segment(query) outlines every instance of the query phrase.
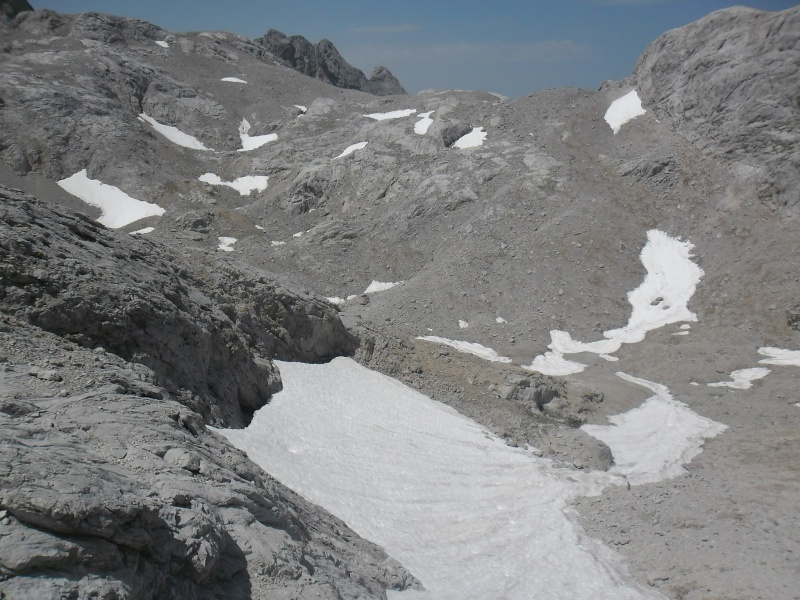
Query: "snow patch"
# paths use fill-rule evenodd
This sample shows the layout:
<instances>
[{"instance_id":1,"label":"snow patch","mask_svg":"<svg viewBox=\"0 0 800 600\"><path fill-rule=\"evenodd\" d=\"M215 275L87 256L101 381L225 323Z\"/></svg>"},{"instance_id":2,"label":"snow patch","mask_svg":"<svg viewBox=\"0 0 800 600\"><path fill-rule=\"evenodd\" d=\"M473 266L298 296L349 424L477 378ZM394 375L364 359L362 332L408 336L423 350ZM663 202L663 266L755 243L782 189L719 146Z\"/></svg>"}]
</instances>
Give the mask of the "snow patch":
<instances>
[{"instance_id":1,"label":"snow patch","mask_svg":"<svg viewBox=\"0 0 800 600\"><path fill-rule=\"evenodd\" d=\"M430 111L425 113L421 113L418 115L419 119L415 124L414 128L414 132L417 134L422 135L426 134L430 126L433 122L431 115L436 111Z\"/></svg>"},{"instance_id":2,"label":"snow patch","mask_svg":"<svg viewBox=\"0 0 800 600\"><path fill-rule=\"evenodd\" d=\"M549 460L535 457L531 451L510 447L479 425L397 381L340 357L324 365L278 362L284 389L254 415L247 429L217 430L271 475L346 522L357 533L380 546L419 578L426 591L387 592L392 600L464 600L554 598L577 600L627 600L662 597L656 592L633 581L620 557L587 535L573 517L569 503L574 497L599 494L605 486L623 480L603 472L586 473L554 468Z\"/></svg>"},{"instance_id":3,"label":"snow patch","mask_svg":"<svg viewBox=\"0 0 800 600\"><path fill-rule=\"evenodd\" d=\"M219 242L218 249L222 251L231 252L233 251L233 246L238 240L234 237L218 237Z\"/></svg>"},{"instance_id":4,"label":"snow patch","mask_svg":"<svg viewBox=\"0 0 800 600\"><path fill-rule=\"evenodd\" d=\"M154 231L156 229L153 227L145 227L145 228L134 231L129 234L132 235L148 234Z\"/></svg>"},{"instance_id":5,"label":"snow patch","mask_svg":"<svg viewBox=\"0 0 800 600\"><path fill-rule=\"evenodd\" d=\"M264 227L259 225L255 225L255 228L259 230L264 231L265 229Z\"/></svg>"},{"instance_id":6,"label":"snow patch","mask_svg":"<svg viewBox=\"0 0 800 600\"><path fill-rule=\"evenodd\" d=\"M378 121L394 119L405 117L410 115L416 113L416 109L405 109L401 110L397 110L385 113L375 113L363 115L364 116Z\"/></svg>"},{"instance_id":7,"label":"snow patch","mask_svg":"<svg viewBox=\"0 0 800 600\"><path fill-rule=\"evenodd\" d=\"M550 351L541 357L536 357L532 365L525 368L549 375L564 375L582 371L585 365L568 361L571 365L583 367L578 371L564 372L564 365L557 359L563 355L584 352L611 355L625 343L636 343L643 340L647 332L676 322L697 320L696 315L688 310L688 304L704 272L698 265L691 261L691 252L693 244L676 239L656 229L648 231L648 240L639 256L648 274L640 286L628 293L628 301L632 307L631 317L625 327L604 332L605 339L593 342L585 343L573 340L568 332L556 330L551 331ZM542 371L552 367L560 372Z\"/></svg>"},{"instance_id":8,"label":"snow patch","mask_svg":"<svg viewBox=\"0 0 800 600\"><path fill-rule=\"evenodd\" d=\"M758 367L733 371L731 374L732 381L712 383L706 384L711 387L727 387L735 389L748 389L752 387L754 381L764 378L770 373L769 369Z\"/></svg>"},{"instance_id":9,"label":"snow patch","mask_svg":"<svg viewBox=\"0 0 800 600\"><path fill-rule=\"evenodd\" d=\"M378 292L385 291L394 287L398 285L403 282L382 282L375 280L373 280L366 289L363 293L366 294L370 294Z\"/></svg>"},{"instance_id":10,"label":"snow patch","mask_svg":"<svg viewBox=\"0 0 800 600\"><path fill-rule=\"evenodd\" d=\"M415 339L446 345L453 348L461 352L471 354L492 362L510 363L512 359L501 356L494 350L477 343L473 343L462 341L448 339L437 336L420 336Z\"/></svg>"},{"instance_id":11,"label":"snow patch","mask_svg":"<svg viewBox=\"0 0 800 600\"><path fill-rule=\"evenodd\" d=\"M295 107L296 108L300 110L301 114L305 114L306 113L308 109L306 106L300 105L294 105Z\"/></svg>"},{"instance_id":12,"label":"snow patch","mask_svg":"<svg viewBox=\"0 0 800 600\"><path fill-rule=\"evenodd\" d=\"M197 178L201 181L216 186L225 186L237 190L241 196L246 196L250 194L254 191L261 192L267 189L269 176L248 176L240 177L232 181L223 181L218 175L211 173L206 173Z\"/></svg>"},{"instance_id":13,"label":"snow patch","mask_svg":"<svg viewBox=\"0 0 800 600\"><path fill-rule=\"evenodd\" d=\"M157 121L145 113L141 113L138 117L138 120L149 123L154 129L174 144L191 149L205 151L212 151L207 147L201 142L194 137L181 131L175 127L162 124Z\"/></svg>"},{"instance_id":14,"label":"snow patch","mask_svg":"<svg viewBox=\"0 0 800 600\"><path fill-rule=\"evenodd\" d=\"M295 233L291 236L294 238L299 238L303 235L304 231L300 231L300 232Z\"/></svg>"},{"instance_id":15,"label":"snow patch","mask_svg":"<svg viewBox=\"0 0 800 600\"><path fill-rule=\"evenodd\" d=\"M607 417L612 426L584 425L580 429L610 446L615 464L608 472L625 476L630 483L635 485L654 482L679 476L685 472L683 465L687 464L701 451L704 440L722 433L727 426L696 414L684 403L674 400L666 386L618 372L618 376L625 380L650 389L655 395L649 398L641 405L625 413Z\"/></svg>"},{"instance_id":16,"label":"snow patch","mask_svg":"<svg viewBox=\"0 0 800 600\"><path fill-rule=\"evenodd\" d=\"M341 158L350 154L356 151L365 148L369 142L360 142L349 146L340 154L333 159Z\"/></svg>"},{"instance_id":17,"label":"snow patch","mask_svg":"<svg viewBox=\"0 0 800 600\"><path fill-rule=\"evenodd\" d=\"M87 171L84 169L67 178L58 181L58 185L67 192L79 198L85 203L100 208L101 216L96 220L103 225L113 229L122 227L146 217L163 215L166 210L156 204L150 203L133 198L114 186L102 183L101 181L88 178Z\"/></svg>"},{"instance_id":18,"label":"snow patch","mask_svg":"<svg viewBox=\"0 0 800 600\"><path fill-rule=\"evenodd\" d=\"M156 44L164 48L169 48L169 44L167 42L162 40L157 40L159 41L155 41Z\"/></svg>"},{"instance_id":19,"label":"snow patch","mask_svg":"<svg viewBox=\"0 0 800 600\"><path fill-rule=\"evenodd\" d=\"M481 146L487 137L487 133L485 132L483 127L474 127L471 132L463 136L454 142L453 146L460 149L463 149Z\"/></svg>"},{"instance_id":20,"label":"snow patch","mask_svg":"<svg viewBox=\"0 0 800 600\"><path fill-rule=\"evenodd\" d=\"M789 350L772 347L763 347L758 349L758 353L765 356L768 356L769 358L759 360L759 364L767 364L789 366L800 366L800 350Z\"/></svg>"},{"instance_id":21,"label":"snow patch","mask_svg":"<svg viewBox=\"0 0 800 600\"><path fill-rule=\"evenodd\" d=\"M247 81L234 77L225 77L220 80L224 82L229 82L247 84Z\"/></svg>"},{"instance_id":22,"label":"snow patch","mask_svg":"<svg viewBox=\"0 0 800 600\"><path fill-rule=\"evenodd\" d=\"M346 300L340 297L326 297L325 299L331 303L338 306L344 304Z\"/></svg>"},{"instance_id":23,"label":"snow patch","mask_svg":"<svg viewBox=\"0 0 800 600\"><path fill-rule=\"evenodd\" d=\"M271 241L271 246L275 247L284 245L287 243L284 241L273 241L275 240Z\"/></svg>"},{"instance_id":24,"label":"snow patch","mask_svg":"<svg viewBox=\"0 0 800 600\"><path fill-rule=\"evenodd\" d=\"M249 122L245 118L240 125L239 131L242 148L237 151L240 152L250 151L258 148L277 139L278 137L276 133L267 134L258 136L250 136L249 133L251 126Z\"/></svg>"},{"instance_id":25,"label":"snow patch","mask_svg":"<svg viewBox=\"0 0 800 600\"><path fill-rule=\"evenodd\" d=\"M635 89L624 96L612 102L605 114L605 120L613 130L616 135L622 126L633 119L646 113L646 110L642 108L641 101Z\"/></svg>"},{"instance_id":26,"label":"snow patch","mask_svg":"<svg viewBox=\"0 0 800 600\"><path fill-rule=\"evenodd\" d=\"M563 376L580 373L586 369L587 365L565 359L561 353L549 351L542 355L535 357L531 365L521 367L524 369L539 372L546 375L557 376Z\"/></svg>"},{"instance_id":27,"label":"snow patch","mask_svg":"<svg viewBox=\"0 0 800 600\"><path fill-rule=\"evenodd\" d=\"M467 321L463 320L459 320L458 323L459 324L459 328L464 329L468 328L469 327L469 323Z\"/></svg>"},{"instance_id":28,"label":"snow patch","mask_svg":"<svg viewBox=\"0 0 800 600\"><path fill-rule=\"evenodd\" d=\"M619 358L608 354L599 354L599 356L609 362L615 362L619 360Z\"/></svg>"},{"instance_id":29,"label":"snow patch","mask_svg":"<svg viewBox=\"0 0 800 600\"><path fill-rule=\"evenodd\" d=\"M495 323L502 324L507 323L507 321L503 318L498 316L495 320L497 322Z\"/></svg>"}]
</instances>

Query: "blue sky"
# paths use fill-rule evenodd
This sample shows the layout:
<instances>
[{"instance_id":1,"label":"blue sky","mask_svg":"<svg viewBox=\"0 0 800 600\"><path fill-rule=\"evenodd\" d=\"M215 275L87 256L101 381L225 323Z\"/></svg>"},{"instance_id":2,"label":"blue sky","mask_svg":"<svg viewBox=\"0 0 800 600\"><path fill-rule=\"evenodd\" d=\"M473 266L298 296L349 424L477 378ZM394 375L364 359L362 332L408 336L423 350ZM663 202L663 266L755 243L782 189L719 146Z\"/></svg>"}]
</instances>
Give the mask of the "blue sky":
<instances>
[{"instance_id":1,"label":"blue sky","mask_svg":"<svg viewBox=\"0 0 800 600\"><path fill-rule=\"evenodd\" d=\"M425 89L480 89L517 97L552 87L573 86L595 89L604 79L621 79L630 74L639 55L653 39L667 30L693 21L712 11L738 4L721 0L419 0L305 0L301 2L264 0L30 0L34 8L48 8L61 12L96 11L141 18L171 31L228 30L253 38L274 27L289 35L301 34L314 43L325 37L332 41L348 61L369 74L375 64L383 64L394 73L409 92ZM745 5L764 10L782 10L798 4L788 0L752 0Z\"/></svg>"}]
</instances>

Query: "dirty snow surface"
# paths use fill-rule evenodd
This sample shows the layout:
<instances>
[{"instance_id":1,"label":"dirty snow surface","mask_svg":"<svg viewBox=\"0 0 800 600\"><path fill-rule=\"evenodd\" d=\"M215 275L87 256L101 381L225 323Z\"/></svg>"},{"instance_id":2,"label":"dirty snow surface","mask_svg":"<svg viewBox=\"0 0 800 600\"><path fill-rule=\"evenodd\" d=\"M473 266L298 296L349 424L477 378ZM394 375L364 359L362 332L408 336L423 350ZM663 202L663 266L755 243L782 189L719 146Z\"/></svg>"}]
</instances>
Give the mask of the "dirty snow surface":
<instances>
[{"instance_id":1,"label":"dirty snow surface","mask_svg":"<svg viewBox=\"0 0 800 600\"><path fill-rule=\"evenodd\" d=\"M223 236L218 238L219 243L217 248L222 251L231 252L233 251L233 246L238 240L234 237L229 237Z\"/></svg>"},{"instance_id":2,"label":"dirty snow surface","mask_svg":"<svg viewBox=\"0 0 800 600\"><path fill-rule=\"evenodd\" d=\"M206 173L199 177L200 181L216 186L225 186L237 190L241 196L246 196L250 194L254 191L261 192L267 189L269 176L246 176L237 178L231 181L224 181L218 175L211 173Z\"/></svg>"},{"instance_id":3,"label":"dirty snow surface","mask_svg":"<svg viewBox=\"0 0 800 600\"><path fill-rule=\"evenodd\" d=\"M381 546L420 579L426 591L387 592L392 599L468 600L541 598L577 600L664 598L632 581L618 556L588 536L570 515L569 500L580 495L596 495L609 483L625 483L622 477L600 472L586 473L554 468L551 462L524 450L510 447L471 420L388 377L365 368L348 358L337 358L327 364L278 363L284 387L269 404L257 412L248 428L219 431L274 477L342 519L359 534Z\"/></svg>"},{"instance_id":4,"label":"dirty snow surface","mask_svg":"<svg viewBox=\"0 0 800 600\"><path fill-rule=\"evenodd\" d=\"M623 343L636 343L643 340L647 332L676 322L697 320L696 315L688 309L688 304L704 272L698 265L691 260L693 244L674 238L663 232L655 229L648 232L648 240L639 256L648 274L640 286L628 293L628 301L633 308L628 322L624 327L603 332L605 339L587 343L574 340L568 332L557 330L551 331L550 352L536 357L531 365L523 368L555 376L569 375L583 371L586 366L578 362L565 360L563 355L584 352L611 355L619 349Z\"/></svg>"},{"instance_id":5,"label":"dirty snow surface","mask_svg":"<svg viewBox=\"0 0 800 600\"><path fill-rule=\"evenodd\" d=\"M160 123L145 113L141 113L138 118L141 121L149 123L154 129L160 133L171 142L180 146L196 150L209 151L211 150L194 137L179 130L178 128Z\"/></svg>"},{"instance_id":6,"label":"dirty snow surface","mask_svg":"<svg viewBox=\"0 0 800 600\"><path fill-rule=\"evenodd\" d=\"M485 132L483 127L474 127L471 132L463 136L454 142L453 146L460 149L464 149L481 146L487 137L487 133Z\"/></svg>"},{"instance_id":7,"label":"dirty snow surface","mask_svg":"<svg viewBox=\"0 0 800 600\"><path fill-rule=\"evenodd\" d=\"M144 218L152 216L162 216L166 210L156 204L150 203L133 198L116 187L88 178L87 171L84 169L67 178L59 181L58 185L67 192L79 198L86 203L101 209L101 215L97 220L103 225L110 228L119 228Z\"/></svg>"},{"instance_id":8,"label":"dirty snow surface","mask_svg":"<svg viewBox=\"0 0 800 600\"><path fill-rule=\"evenodd\" d=\"M477 343L456 340L452 340L437 336L421 336L416 339L445 345L453 348L461 352L471 354L492 362L510 363L512 359L501 356L494 350Z\"/></svg>"},{"instance_id":9,"label":"dirty snow surface","mask_svg":"<svg viewBox=\"0 0 800 600\"><path fill-rule=\"evenodd\" d=\"M635 89L624 96L612 102L605 114L605 120L616 135L622 126L633 119L646 113L646 111L642 106L641 101Z\"/></svg>"}]
</instances>

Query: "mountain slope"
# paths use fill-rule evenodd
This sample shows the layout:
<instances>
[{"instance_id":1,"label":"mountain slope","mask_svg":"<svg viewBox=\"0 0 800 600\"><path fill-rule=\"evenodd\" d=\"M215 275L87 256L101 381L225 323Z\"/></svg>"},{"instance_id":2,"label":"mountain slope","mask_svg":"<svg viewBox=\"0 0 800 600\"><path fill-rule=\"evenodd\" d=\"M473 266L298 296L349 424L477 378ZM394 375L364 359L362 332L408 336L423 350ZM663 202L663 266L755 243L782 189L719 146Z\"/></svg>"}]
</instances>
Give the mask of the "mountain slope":
<instances>
[{"instance_id":1,"label":"mountain slope","mask_svg":"<svg viewBox=\"0 0 800 600\"><path fill-rule=\"evenodd\" d=\"M56 181L80 194L104 185L164 211L128 221L116 233L75 222L111 248L88 241L86 289L101 307L103 281L121 308L137 307L137 298L166 312L174 298L185 324L225 340L214 372L171 374L154 352L172 337L169 327L147 343L134 328L130 336L150 354L137 357L133 343L111 347L104 337L87 340L105 349L91 380L102 380L103 364L153 371L143 379L166 398L179 387L197 398L169 398L210 423L248 421L253 378L270 370L260 361L285 353L294 359L315 360L354 350L334 311L358 341L358 360L402 380L476 420L514 445L528 444L567 469L607 469L613 459L610 449L578 427L637 407L646 396L616 372L662 384L693 412L728 426L675 480L620 488L578 503L584 528L624 555L634 575L672 597L789 596L797 572L791 558L800 541L796 510L796 367L776 365L749 389L717 387L735 372L760 366L760 347L800 348L797 316L800 240L793 196L796 158L795 8L775 14L733 8L664 35L646 51L630 79L591 90L555 89L511 101L480 92L449 92L381 97L330 85L292 70L260 44L223 31L173 35L145 22L93 14L66 16L40 10L16 18L0 61L0 179L58 208L99 218L122 204L100 209L65 191ZM582 372L556 378L526 370L563 331L583 342L605 341L633 315L629 295L648 275L641 253L653 229L692 244L691 259L703 273L687 306L698 321L668 324L604 357L590 351L568 356L586 367ZM38 225L7 231L9 265L22 252L21 268L2 284L17 301L5 300L10 334L21 350L7 353L17 378L60 392L47 373L81 332L60 327L55 309L45 322L35 320L38 301L55 307L48 270L36 265L50 240L67 243L51 229L70 215L53 216L41 207L31 213ZM612 129L604 116L635 90L646 111ZM138 266L129 273L154 287L130 281L132 299L124 296L128 260L146 251L155 273ZM417 337L443 338L510 362L490 362ZM369 566L365 586L380 598L380 585L408 585L411 579L383 579ZM124 320L100 315L86 331L128 330ZM107 262L122 275L103 278L103 256L117 245L120 256ZM79 454L84 430L68 422L74 438L59 440ZM277 573L310 572L297 553ZM54 274L69 274L68 251L52 258ZM93 392L74 377L66 397ZM220 372L233 383L224 390L210 389ZM168 442L149 447L156 467ZM148 477L132 479L141 492L155 485ZM192 365L190 349L179 346L175 354ZM34 232L36 244L26 248L22 232ZM647 306L665 308L664 298L652 297ZM42 412L34 393L28 414ZM146 238L125 243L127 231ZM302 290L281 300L280 289ZM189 439L168 444L191 450Z\"/></svg>"}]
</instances>

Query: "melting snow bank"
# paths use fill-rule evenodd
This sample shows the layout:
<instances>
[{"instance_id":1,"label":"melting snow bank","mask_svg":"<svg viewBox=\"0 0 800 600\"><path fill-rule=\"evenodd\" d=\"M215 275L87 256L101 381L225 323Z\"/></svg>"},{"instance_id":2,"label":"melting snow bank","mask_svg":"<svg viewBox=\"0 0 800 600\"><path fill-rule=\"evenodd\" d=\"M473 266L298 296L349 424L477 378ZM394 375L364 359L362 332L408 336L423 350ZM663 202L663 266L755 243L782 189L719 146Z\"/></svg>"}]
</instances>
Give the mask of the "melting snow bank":
<instances>
[{"instance_id":1,"label":"melting snow bank","mask_svg":"<svg viewBox=\"0 0 800 600\"><path fill-rule=\"evenodd\" d=\"M366 294L370 294L378 292L385 291L394 287L398 285L403 282L381 282L374 279L365 290L363 293Z\"/></svg>"},{"instance_id":2,"label":"melting snow bank","mask_svg":"<svg viewBox=\"0 0 800 600\"><path fill-rule=\"evenodd\" d=\"M701 451L705 438L713 437L723 432L727 426L697 415L686 405L673 399L666 386L618 372L618 376L627 381L646 387L655 393L640 406L622 414L608 417L612 426L582 425L581 430L607 444L611 450L615 463L609 472L625 476L631 484L650 483L676 477L686 472L682 465L688 464Z\"/></svg>"},{"instance_id":3,"label":"melting snow bank","mask_svg":"<svg viewBox=\"0 0 800 600\"><path fill-rule=\"evenodd\" d=\"M758 353L770 357L768 358L759 360L759 363L764 364L791 366L800 366L800 351L795 350L795 351L777 348L775 347L763 347L758 350Z\"/></svg>"},{"instance_id":4,"label":"melting snow bank","mask_svg":"<svg viewBox=\"0 0 800 600\"><path fill-rule=\"evenodd\" d=\"M84 202L101 209L101 216L97 219L99 223L110 228L119 228L146 217L163 215L166 210L156 204L145 202L131 197L116 187L88 178L87 171L84 169L67 178L59 181L58 185L67 192L79 198Z\"/></svg>"},{"instance_id":5,"label":"melting snow bank","mask_svg":"<svg viewBox=\"0 0 800 600\"><path fill-rule=\"evenodd\" d=\"M485 132L483 127L476 127L469 133L463 136L454 142L453 146L460 149L464 149L473 147L482 146L488 134Z\"/></svg>"},{"instance_id":6,"label":"melting snow bank","mask_svg":"<svg viewBox=\"0 0 800 600\"><path fill-rule=\"evenodd\" d=\"M210 151L211 149L207 147L201 142L194 137L181 131L175 127L162 124L157 121L145 113L141 113L138 117L138 120L149 123L153 128L174 144L191 149L205 151Z\"/></svg>"},{"instance_id":7,"label":"melting snow bank","mask_svg":"<svg viewBox=\"0 0 800 600\"><path fill-rule=\"evenodd\" d=\"M748 389L752 387L754 381L766 377L771 371L765 368L756 367L733 371L731 374L732 381L712 383L706 384L711 387L727 387L737 389Z\"/></svg>"},{"instance_id":8,"label":"melting snow bank","mask_svg":"<svg viewBox=\"0 0 800 600\"><path fill-rule=\"evenodd\" d=\"M254 191L261 192L267 189L269 176L248 176L240 177L230 182L224 181L218 176L212 173L206 173L197 178L201 181L216 186L226 186L237 190L242 196L246 196Z\"/></svg>"},{"instance_id":9,"label":"melting snow bank","mask_svg":"<svg viewBox=\"0 0 800 600\"><path fill-rule=\"evenodd\" d=\"M620 130L621 126L625 124L633 119L646 113L646 110L642 108L641 101L635 89L624 96L612 102L605 114L605 120L612 129L615 135Z\"/></svg>"},{"instance_id":10,"label":"melting snow bank","mask_svg":"<svg viewBox=\"0 0 800 600\"><path fill-rule=\"evenodd\" d=\"M231 252L233 251L233 246L238 240L234 237L218 237L219 242L218 249L222 251Z\"/></svg>"},{"instance_id":11,"label":"melting snow bank","mask_svg":"<svg viewBox=\"0 0 800 600\"><path fill-rule=\"evenodd\" d=\"M360 142L349 146L340 154L333 159L336 159L346 156L358 150L364 149L369 142Z\"/></svg>"},{"instance_id":12,"label":"melting snow bank","mask_svg":"<svg viewBox=\"0 0 800 600\"><path fill-rule=\"evenodd\" d=\"M623 343L636 343L643 340L647 332L675 322L697 320L696 315L688 310L688 304L704 271L691 260L692 243L678 240L659 230L649 230L647 243L641 251L640 258L648 273L640 286L628 293L628 300L632 307L631 317L625 327L604 332L604 340L586 343L573 340L568 332L556 330L551 331L550 351L535 358L531 365L523 368L549 375L561 376L584 371L585 365L563 359L563 355L584 352L610 355L617 351Z\"/></svg>"},{"instance_id":13,"label":"melting snow bank","mask_svg":"<svg viewBox=\"0 0 800 600\"><path fill-rule=\"evenodd\" d=\"M492 362L510 363L512 359L498 355L496 351L477 343L473 343L448 339L437 336L420 336L415 339L446 345L453 348L461 352L471 354Z\"/></svg>"},{"instance_id":14,"label":"melting snow bank","mask_svg":"<svg viewBox=\"0 0 800 600\"><path fill-rule=\"evenodd\" d=\"M521 449L511 448L469 419L388 377L369 370L346 358L337 358L325 365L278 362L284 389L256 413L249 428L219 431L266 471L308 499L342 519L359 534L381 546L420 579L427 591L387 592L391 599L470 600L547 598L577 600L663 598L657 592L634 583L618 556L591 538L571 518L570 500L578 496L599 494L606 485L623 482L618 476L597 472L590 474L553 468L552 463Z\"/></svg>"},{"instance_id":15,"label":"melting snow bank","mask_svg":"<svg viewBox=\"0 0 800 600\"><path fill-rule=\"evenodd\" d=\"M251 128L250 124L245 118L240 125L239 130L242 147L238 152L250 151L258 148L268 143L276 140L278 136L275 133L257 136L250 136L248 132Z\"/></svg>"},{"instance_id":16,"label":"melting snow bank","mask_svg":"<svg viewBox=\"0 0 800 600\"><path fill-rule=\"evenodd\" d=\"M375 113L363 115L363 116L379 121L400 118L408 116L412 114L416 113L416 109L405 109L401 110L398 110L385 113Z\"/></svg>"},{"instance_id":17,"label":"melting snow bank","mask_svg":"<svg viewBox=\"0 0 800 600\"><path fill-rule=\"evenodd\" d=\"M433 119L431 117L434 111L430 111L425 113L421 113L418 115L419 119L415 124L414 129L415 133L421 135L426 134L430 126L433 122Z\"/></svg>"}]
</instances>

